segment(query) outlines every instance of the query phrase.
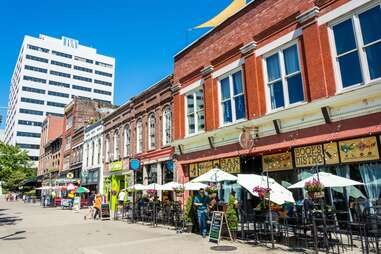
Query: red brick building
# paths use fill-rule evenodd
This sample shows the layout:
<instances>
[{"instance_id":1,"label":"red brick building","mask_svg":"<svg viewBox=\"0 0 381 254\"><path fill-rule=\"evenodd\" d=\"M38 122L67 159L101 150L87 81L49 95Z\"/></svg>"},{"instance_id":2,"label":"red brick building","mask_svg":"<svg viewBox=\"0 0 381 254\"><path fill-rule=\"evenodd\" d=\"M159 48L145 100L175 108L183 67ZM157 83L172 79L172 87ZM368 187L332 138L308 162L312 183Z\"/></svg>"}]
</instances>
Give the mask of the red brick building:
<instances>
[{"instance_id":1,"label":"red brick building","mask_svg":"<svg viewBox=\"0 0 381 254\"><path fill-rule=\"evenodd\" d=\"M103 119L104 131L103 137L104 143L104 174L106 181L111 184L105 184L107 194L112 189L115 199L118 191L128 185L128 180L132 184L133 178L130 169L130 159L136 159L140 160L141 168L136 174L136 183L146 184L153 183L160 183L173 181L172 159L173 149L171 146L172 136L172 75L170 75L150 87L138 95L132 98L123 105Z\"/></svg>"},{"instance_id":2,"label":"red brick building","mask_svg":"<svg viewBox=\"0 0 381 254\"><path fill-rule=\"evenodd\" d=\"M50 173L56 174L59 170L60 161L60 157L61 137L63 129L63 119L64 118L50 115L46 117L46 118L42 125L41 137L40 144L40 156L37 174L37 176L41 176Z\"/></svg>"},{"instance_id":3,"label":"red brick building","mask_svg":"<svg viewBox=\"0 0 381 254\"><path fill-rule=\"evenodd\" d=\"M101 118L113 109L113 105L109 103L92 100L84 98L80 98L74 97L72 101L65 107L64 116L61 152L60 177L65 178L68 173L72 173L74 178L79 178L82 166L83 144L84 135L83 132L85 126L91 122Z\"/></svg>"},{"instance_id":4,"label":"red brick building","mask_svg":"<svg viewBox=\"0 0 381 254\"><path fill-rule=\"evenodd\" d=\"M176 149L178 179L188 180L210 169L217 164L223 169L233 173L260 173L268 170L278 181L295 182L301 173L317 166L321 169L363 181L365 185L362 191L372 199L379 194L370 193L366 179L379 179L375 169L381 169L380 157L381 109L381 30L373 25L381 22L380 2L373 0L255 0L218 26L184 49L175 56L173 117L174 121L174 145Z\"/></svg>"}]
</instances>

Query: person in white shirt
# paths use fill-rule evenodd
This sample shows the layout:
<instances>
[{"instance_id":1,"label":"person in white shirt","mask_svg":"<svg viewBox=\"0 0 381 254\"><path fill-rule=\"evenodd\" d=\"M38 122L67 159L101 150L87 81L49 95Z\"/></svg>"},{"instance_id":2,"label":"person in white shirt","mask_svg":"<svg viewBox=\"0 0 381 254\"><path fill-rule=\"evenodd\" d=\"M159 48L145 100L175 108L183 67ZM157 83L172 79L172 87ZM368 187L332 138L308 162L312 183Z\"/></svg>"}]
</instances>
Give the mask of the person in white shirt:
<instances>
[{"instance_id":1,"label":"person in white shirt","mask_svg":"<svg viewBox=\"0 0 381 254\"><path fill-rule=\"evenodd\" d=\"M123 206L125 199L125 195L126 195L125 191L121 191L118 196L118 204Z\"/></svg>"}]
</instances>

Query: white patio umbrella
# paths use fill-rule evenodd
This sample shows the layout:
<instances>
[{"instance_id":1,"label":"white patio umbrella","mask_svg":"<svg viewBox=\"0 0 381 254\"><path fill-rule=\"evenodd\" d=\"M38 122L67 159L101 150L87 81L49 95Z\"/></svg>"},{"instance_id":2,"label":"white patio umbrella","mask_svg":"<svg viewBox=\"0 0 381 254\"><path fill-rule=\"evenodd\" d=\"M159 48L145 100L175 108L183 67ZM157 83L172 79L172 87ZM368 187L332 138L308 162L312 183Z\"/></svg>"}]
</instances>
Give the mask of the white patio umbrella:
<instances>
[{"instance_id":1,"label":"white patio umbrella","mask_svg":"<svg viewBox=\"0 0 381 254\"><path fill-rule=\"evenodd\" d=\"M165 184L160 187L159 186L159 190L166 191L172 191L176 188L180 188L183 187L183 184L176 182L170 182Z\"/></svg>"},{"instance_id":2,"label":"white patio umbrella","mask_svg":"<svg viewBox=\"0 0 381 254\"><path fill-rule=\"evenodd\" d=\"M122 190L122 191L131 190L142 190L146 187L144 185L140 184L137 184L133 185L127 188Z\"/></svg>"},{"instance_id":3,"label":"white patio umbrella","mask_svg":"<svg viewBox=\"0 0 381 254\"><path fill-rule=\"evenodd\" d=\"M153 183L145 186L145 190L161 190L160 187L161 189L162 185L155 183Z\"/></svg>"},{"instance_id":4,"label":"white patio umbrella","mask_svg":"<svg viewBox=\"0 0 381 254\"><path fill-rule=\"evenodd\" d=\"M253 195L259 197L258 193L254 192L253 189L258 186L264 188L268 187L271 189L269 198L271 202L281 205L286 202L295 203L295 201L291 192L271 178L267 178L267 176L264 176L252 174L238 174L238 184L247 190Z\"/></svg>"},{"instance_id":5,"label":"white patio umbrella","mask_svg":"<svg viewBox=\"0 0 381 254\"><path fill-rule=\"evenodd\" d=\"M363 183L346 178L331 174L332 173L321 172L313 175L290 186L287 188L290 189L305 188L305 183L314 180L319 180L322 185L327 188L340 187L347 187L357 185L363 185Z\"/></svg>"},{"instance_id":6,"label":"white patio umbrella","mask_svg":"<svg viewBox=\"0 0 381 254\"><path fill-rule=\"evenodd\" d=\"M187 182L189 183L185 183L184 186L185 190L197 190L197 191L201 189L204 189L209 186L208 185L201 183L191 182Z\"/></svg>"},{"instance_id":7,"label":"white patio umbrella","mask_svg":"<svg viewBox=\"0 0 381 254\"><path fill-rule=\"evenodd\" d=\"M43 186L35 189L38 190L49 190L53 188L49 186Z\"/></svg>"},{"instance_id":8,"label":"white patio umbrella","mask_svg":"<svg viewBox=\"0 0 381 254\"><path fill-rule=\"evenodd\" d=\"M237 181L237 177L222 170L218 168L214 168L212 169L206 173L192 180L191 182L211 182L215 183L227 181Z\"/></svg>"}]
</instances>

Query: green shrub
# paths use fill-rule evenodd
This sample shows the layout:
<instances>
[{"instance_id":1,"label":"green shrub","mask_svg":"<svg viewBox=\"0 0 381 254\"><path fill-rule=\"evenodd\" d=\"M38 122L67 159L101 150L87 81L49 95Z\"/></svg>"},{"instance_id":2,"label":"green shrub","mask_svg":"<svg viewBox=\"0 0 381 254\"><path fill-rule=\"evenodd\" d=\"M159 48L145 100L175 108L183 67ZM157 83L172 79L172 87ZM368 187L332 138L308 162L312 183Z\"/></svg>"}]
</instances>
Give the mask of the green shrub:
<instances>
[{"instance_id":1,"label":"green shrub","mask_svg":"<svg viewBox=\"0 0 381 254\"><path fill-rule=\"evenodd\" d=\"M184 208L184 221L188 223L191 222L192 222L193 202L193 196L190 195L187 200Z\"/></svg>"},{"instance_id":2,"label":"green shrub","mask_svg":"<svg viewBox=\"0 0 381 254\"><path fill-rule=\"evenodd\" d=\"M235 231L239 230L238 229L238 218L235 206L235 197L231 196L230 195L227 208L226 213L227 222L230 229L230 230Z\"/></svg>"}]
</instances>

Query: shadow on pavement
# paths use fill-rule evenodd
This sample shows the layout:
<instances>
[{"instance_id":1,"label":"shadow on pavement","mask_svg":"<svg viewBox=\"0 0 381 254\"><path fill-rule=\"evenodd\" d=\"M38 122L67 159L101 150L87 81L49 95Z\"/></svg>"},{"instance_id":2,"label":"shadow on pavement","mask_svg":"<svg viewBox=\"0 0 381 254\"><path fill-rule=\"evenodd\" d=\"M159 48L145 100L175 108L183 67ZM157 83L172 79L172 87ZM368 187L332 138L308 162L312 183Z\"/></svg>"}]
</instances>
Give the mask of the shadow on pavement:
<instances>
[{"instance_id":1,"label":"shadow on pavement","mask_svg":"<svg viewBox=\"0 0 381 254\"><path fill-rule=\"evenodd\" d=\"M237 247L233 246L221 245L217 246L214 246L210 248L211 250L218 251L222 251L224 252L229 251L233 251L237 250Z\"/></svg>"},{"instance_id":2,"label":"shadow on pavement","mask_svg":"<svg viewBox=\"0 0 381 254\"><path fill-rule=\"evenodd\" d=\"M0 237L0 240L22 240L27 238L23 237L12 237L14 236L25 233L27 231L18 231L12 234L7 235L2 237Z\"/></svg>"},{"instance_id":3,"label":"shadow on pavement","mask_svg":"<svg viewBox=\"0 0 381 254\"><path fill-rule=\"evenodd\" d=\"M5 213L0 213L0 226L7 225L15 225L17 221L22 221L22 218L18 216L14 216L8 213L4 212ZM0 212L8 210L9 209L0 209Z\"/></svg>"}]
</instances>

